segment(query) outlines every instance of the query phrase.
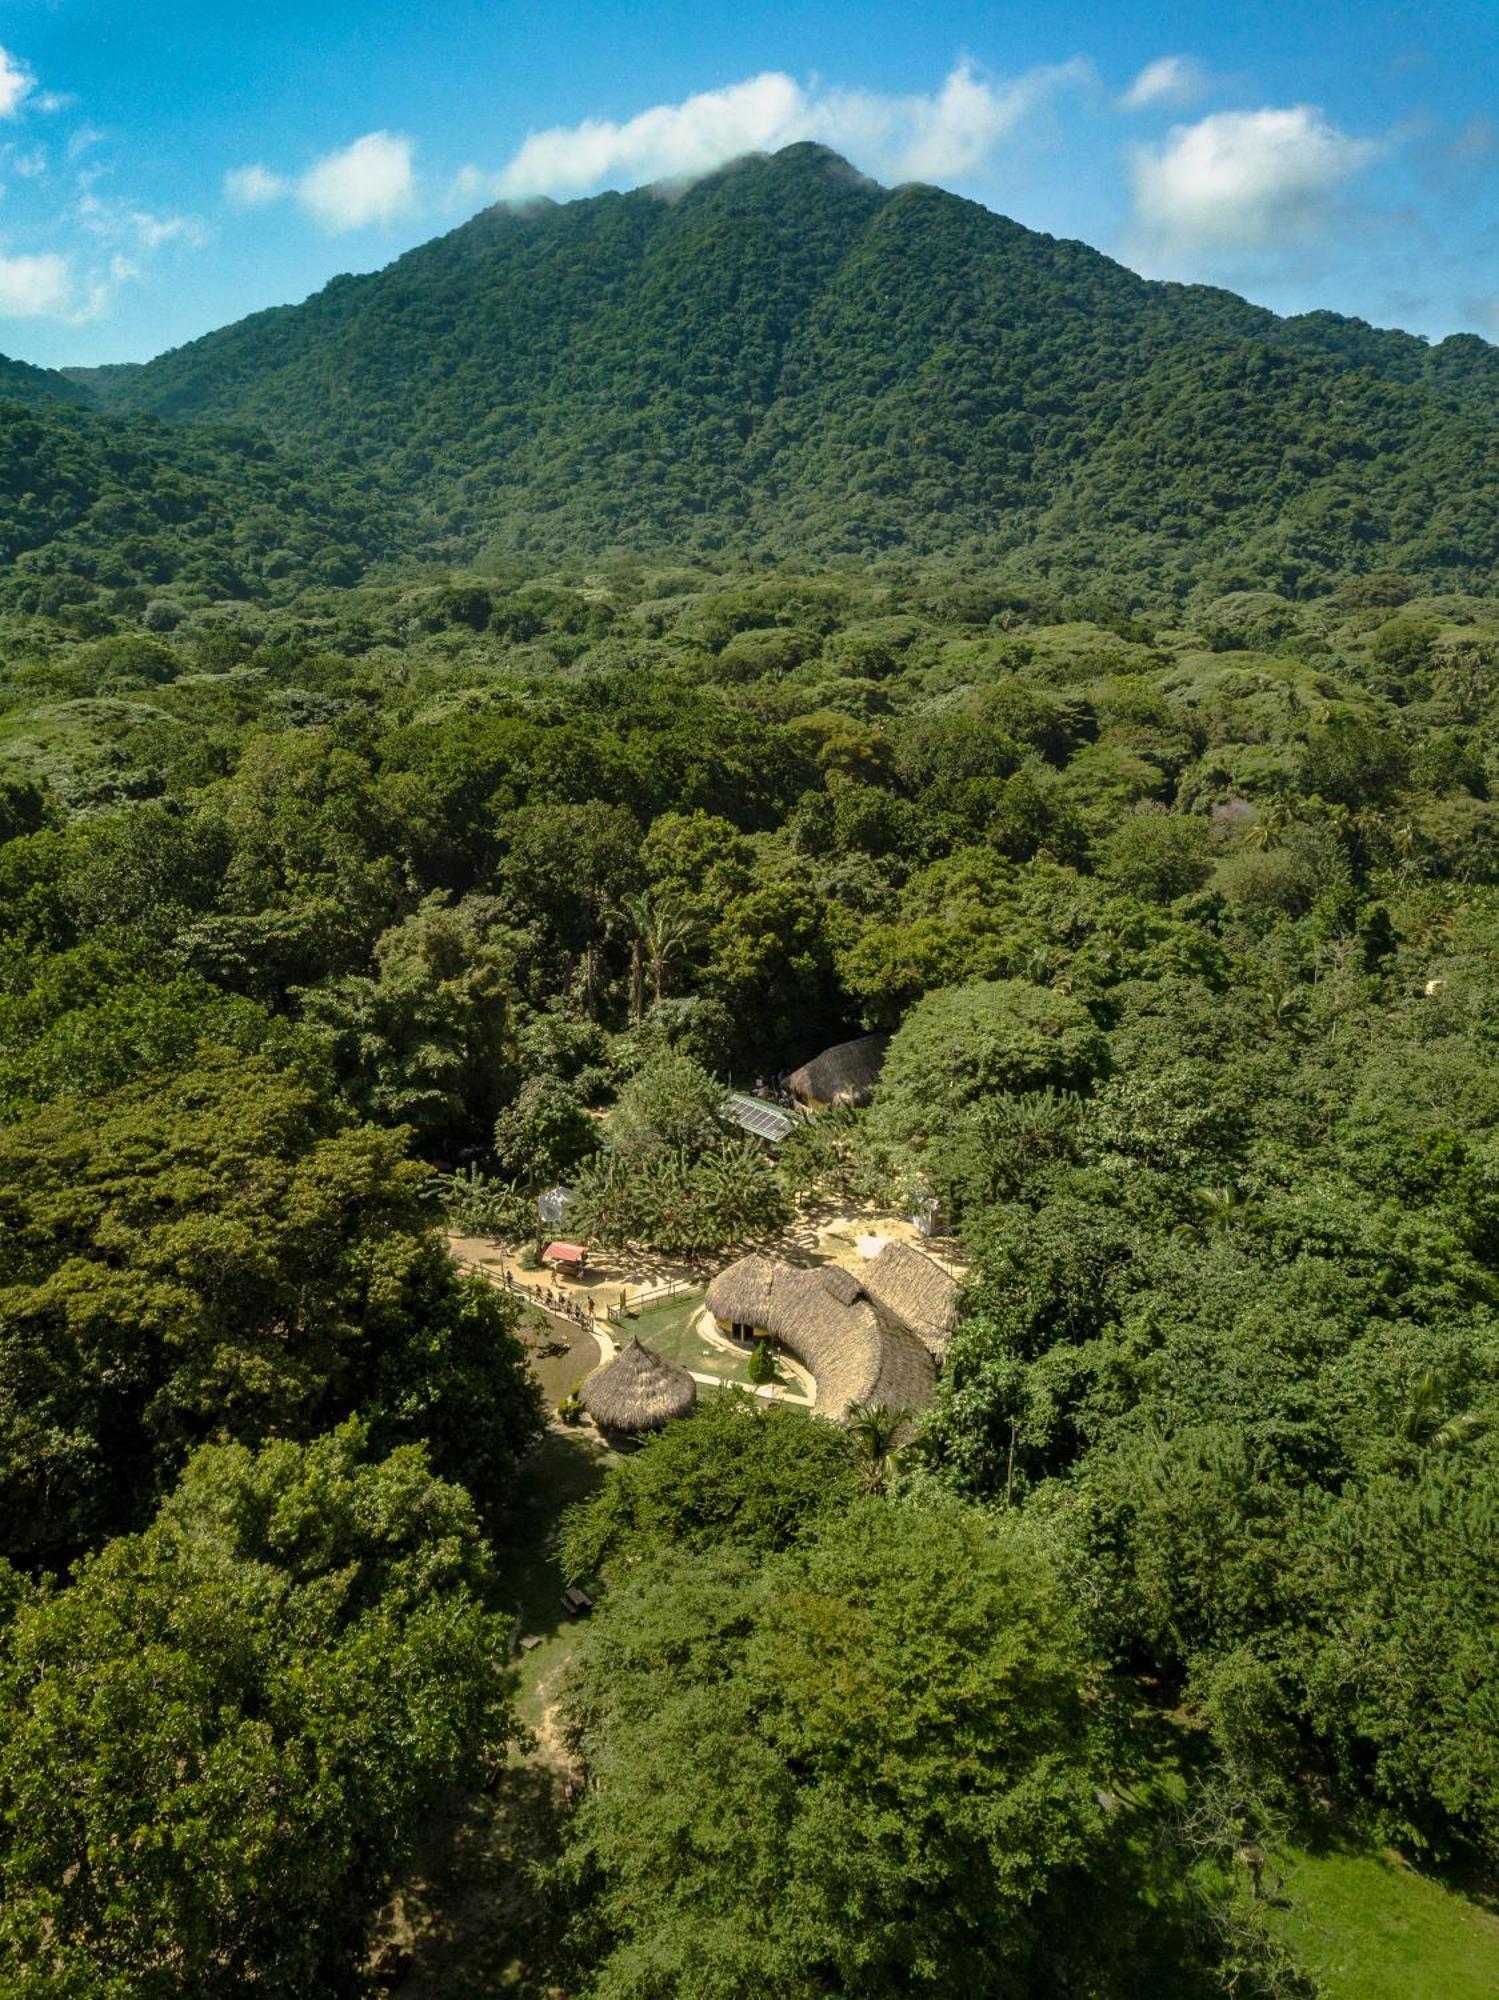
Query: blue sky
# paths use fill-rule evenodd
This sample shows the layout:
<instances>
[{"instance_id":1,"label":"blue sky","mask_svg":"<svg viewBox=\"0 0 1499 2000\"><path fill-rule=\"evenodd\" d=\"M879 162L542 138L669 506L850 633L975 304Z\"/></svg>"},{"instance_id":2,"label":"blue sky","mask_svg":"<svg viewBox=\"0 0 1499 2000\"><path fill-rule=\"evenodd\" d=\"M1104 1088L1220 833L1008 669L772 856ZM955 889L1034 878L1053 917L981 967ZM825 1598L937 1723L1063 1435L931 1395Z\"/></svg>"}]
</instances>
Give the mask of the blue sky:
<instances>
[{"instance_id":1,"label":"blue sky","mask_svg":"<svg viewBox=\"0 0 1499 2000\"><path fill-rule=\"evenodd\" d=\"M833 144L882 180L932 179L1042 230L1082 238L1150 275L1221 283L1285 312L1323 305L1434 336L1469 328L1499 339L1499 0L1372 1L1101 6L860 4L858 0L619 5L459 0L364 4L271 0L233 9L205 0L0 0L0 351L47 364L140 359L260 307L303 297L340 271L371 269L496 199L573 195L700 172L733 153L811 136Z\"/></svg>"}]
</instances>

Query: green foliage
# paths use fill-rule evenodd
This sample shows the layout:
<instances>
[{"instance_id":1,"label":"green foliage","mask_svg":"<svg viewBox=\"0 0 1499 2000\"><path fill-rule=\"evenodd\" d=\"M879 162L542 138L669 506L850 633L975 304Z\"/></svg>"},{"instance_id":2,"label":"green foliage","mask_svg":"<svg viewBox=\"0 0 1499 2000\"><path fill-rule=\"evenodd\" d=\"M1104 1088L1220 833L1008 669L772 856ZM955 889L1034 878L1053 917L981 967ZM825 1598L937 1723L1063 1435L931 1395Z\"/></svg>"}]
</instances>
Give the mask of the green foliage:
<instances>
[{"instance_id":1,"label":"green foliage","mask_svg":"<svg viewBox=\"0 0 1499 2000\"><path fill-rule=\"evenodd\" d=\"M418 1447L372 1458L364 1430L352 1423L306 1446L208 1447L194 1455L152 1524L81 1563L68 1585L24 1599L0 1637L0 1820L6 1891L0 1926L0 1961L9 1990L108 1995L240 1994L247 1987L283 1996L351 1989L364 1922L411 1842L414 1826L446 1785L474 1780L510 1737L504 1620L487 1609L494 1578L466 1495L436 1479Z\"/></svg>"},{"instance_id":2,"label":"green foliage","mask_svg":"<svg viewBox=\"0 0 1499 2000\"><path fill-rule=\"evenodd\" d=\"M1092 1676L1061 1587L1028 1534L952 1505L909 1509L866 1500L824 1516L809 1539L760 1563L740 1549L670 1556L614 1583L588 1637L571 1697L578 1743L593 1782L570 1827L566 1869L576 1897L578 1944L599 1995L655 1991L890 1994L921 1986L936 1991L1130 1991L1127 1936L1096 1921L1135 1865L1094 1795L1105 1771Z\"/></svg>"},{"instance_id":3,"label":"green foliage","mask_svg":"<svg viewBox=\"0 0 1499 2000\"><path fill-rule=\"evenodd\" d=\"M758 1142L745 1137L697 1155L656 1146L633 1153L606 1152L577 1176L568 1224L591 1241L614 1247L636 1244L672 1255L696 1257L736 1243L774 1235L791 1219L791 1205L777 1171Z\"/></svg>"},{"instance_id":4,"label":"green foliage","mask_svg":"<svg viewBox=\"0 0 1499 2000\"><path fill-rule=\"evenodd\" d=\"M532 1191L566 1180L599 1148L596 1126L578 1099L576 1089L557 1078L543 1075L529 1078L521 1087L513 1103L501 1113L494 1130L495 1152L503 1168Z\"/></svg>"},{"instance_id":5,"label":"green foliage","mask_svg":"<svg viewBox=\"0 0 1499 2000\"><path fill-rule=\"evenodd\" d=\"M1421 1849L1448 1850L1455 1836L1491 1859L1499 1854L1499 1588L1493 1557L1496 1500L1495 1457L1491 1448L1441 1445L1434 1433L1414 1472L1385 1474L1326 1515L1308 1548L1305 1624L1294 1649L1304 1656L1310 1714L1334 1747L1350 1782L1373 1792L1386 1834Z\"/></svg>"},{"instance_id":6,"label":"green foliage","mask_svg":"<svg viewBox=\"0 0 1499 2000\"><path fill-rule=\"evenodd\" d=\"M315 1074L319 1066L314 1040L252 1002L231 996L196 973L163 974L140 946L120 948L92 940L76 948L16 967L16 987L0 995L0 1111L13 1118L61 1096L84 1101L151 1074L189 1062L200 1044L209 1043L247 1053L268 1053Z\"/></svg>"},{"instance_id":7,"label":"green foliage","mask_svg":"<svg viewBox=\"0 0 1499 2000\"><path fill-rule=\"evenodd\" d=\"M429 1230L421 1167L406 1159L399 1135L340 1125L307 1086L257 1059L217 1050L196 1067L77 1106L62 1102L0 1132L0 1343L7 1394L0 1406L0 1482L11 1555L52 1560L137 1519L169 1485L190 1447L203 1439L308 1433L363 1405L383 1437L430 1437L440 1466L495 1497L535 1423L535 1394L523 1376L509 1308L490 1287L462 1282Z\"/></svg>"},{"instance_id":8,"label":"green foliage","mask_svg":"<svg viewBox=\"0 0 1499 2000\"><path fill-rule=\"evenodd\" d=\"M534 1194L503 1180L487 1175L472 1163L467 1169L433 1175L431 1186L452 1228L461 1232L513 1240L532 1238L539 1219Z\"/></svg>"},{"instance_id":9,"label":"green foliage","mask_svg":"<svg viewBox=\"0 0 1499 2000\"><path fill-rule=\"evenodd\" d=\"M678 1552L699 1553L727 1544L741 1551L774 1552L812 1532L821 1513L850 1504L860 1493L856 1454L846 1433L792 1408L728 1393L700 1400L690 1417L669 1425L640 1450L611 1467L598 1496L568 1513L560 1540L564 1571L574 1579L626 1572L641 1558Z\"/></svg>"},{"instance_id":10,"label":"green foliage","mask_svg":"<svg viewBox=\"0 0 1499 2000\"><path fill-rule=\"evenodd\" d=\"M758 1386L773 1382L779 1378L774 1358L764 1341L755 1343L747 1365L747 1373L750 1383Z\"/></svg>"},{"instance_id":11,"label":"green foliage","mask_svg":"<svg viewBox=\"0 0 1499 2000\"><path fill-rule=\"evenodd\" d=\"M611 1150L623 1159L663 1150L678 1150L696 1156L721 1144L731 1130L721 1110L725 1089L690 1056L670 1052L649 1059L624 1088L606 1127Z\"/></svg>"},{"instance_id":12,"label":"green foliage","mask_svg":"<svg viewBox=\"0 0 1499 2000\"><path fill-rule=\"evenodd\" d=\"M888 1051L877 1094L873 1121L881 1136L897 1141L929 1140L978 1099L1000 1093L1083 1086L1104 1063L1105 1043L1084 1006L1067 996L1013 979L944 988L927 995L908 1013Z\"/></svg>"},{"instance_id":13,"label":"green foliage","mask_svg":"<svg viewBox=\"0 0 1499 2000\"><path fill-rule=\"evenodd\" d=\"M1207 852L1207 829L1201 821L1143 809L1123 820L1109 842L1104 872L1125 891L1152 902L1170 902L1203 886L1211 872Z\"/></svg>"},{"instance_id":14,"label":"green foliage","mask_svg":"<svg viewBox=\"0 0 1499 2000\"><path fill-rule=\"evenodd\" d=\"M385 506L345 470L272 446L260 433L226 426L182 431L144 418L121 422L41 400L0 403L0 551L9 573L0 596L10 607L49 614L91 604L101 592L166 586L208 597L289 596L311 584L350 584L371 559L393 552L397 544Z\"/></svg>"},{"instance_id":15,"label":"green foliage","mask_svg":"<svg viewBox=\"0 0 1499 2000\"><path fill-rule=\"evenodd\" d=\"M490 899L471 897L451 908L439 892L375 942L373 976L351 973L302 995L304 1018L324 1032L354 1105L361 1114L412 1126L424 1144L448 1150L486 1132L504 1086L509 1055L509 1006L513 991L513 954L499 924L499 907Z\"/></svg>"}]
</instances>

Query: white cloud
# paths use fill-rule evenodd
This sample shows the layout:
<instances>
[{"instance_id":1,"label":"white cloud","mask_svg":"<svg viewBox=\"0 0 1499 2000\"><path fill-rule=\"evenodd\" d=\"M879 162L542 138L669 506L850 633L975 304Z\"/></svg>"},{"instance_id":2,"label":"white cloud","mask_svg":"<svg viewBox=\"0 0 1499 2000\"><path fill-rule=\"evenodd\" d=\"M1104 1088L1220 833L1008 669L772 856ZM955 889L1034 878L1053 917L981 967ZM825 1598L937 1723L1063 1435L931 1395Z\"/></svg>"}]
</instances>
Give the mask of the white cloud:
<instances>
[{"instance_id":1,"label":"white cloud","mask_svg":"<svg viewBox=\"0 0 1499 2000\"><path fill-rule=\"evenodd\" d=\"M1181 106L1194 102L1206 93L1211 81L1204 66L1193 57L1169 54L1146 65L1119 99L1119 108L1131 112L1159 105Z\"/></svg>"},{"instance_id":2,"label":"white cloud","mask_svg":"<svg viewBox=\"0 0 1499 2000\"><path fill-rule=\"evenodd\" d=\"M321 158L298 182L294 193L301 206L330 233L340 233L378 223L390 224L416 206L412 143L404 137L380 131L362 136L345 149Z\"/></svg>"},{"instance_id":3,"label":"white cloud","mask_svg":"<svg viewBox=\"0 0 1499 2000\"><path fill-rule=\"evenodd\" d=\"M890 179L952 180L968 178L984 169L1000 144L1014 135L1025 119L1064 86L1087 84L1093 77L1091 66L1079 58L1063 64L1036 68L1005 84L988 81L967 62L957 65L936 95L888 96L865 92L836 92L808 101L812 127L806 135L857 155Z\"/></svg>"},{"instance_id":4,"label":"white cloud","mask_svg":"<svg viewBox=\"0 0 1499 2000\"><path fill-rule=\"evenodd\" d=\"M131 207L127 202L108 202L100 199L86 185L78 200L76 210L81 226L92 235L110 244L127 242L149 255L169 243L180 243L189 248L202 248L211 240L210 233L195 217L180 215L159 215L148 210Z\"/></svg>"},{"instance_id":5,"label":"white cloud","mask_svg":"<svg viewBox=\"0 0 1499 2000\"><path fill-rule=\"evenodd\" d=\"M291 197L329 233L342 233L375 224L388 224L413 211L417 197L413 142L402 136L379 130L359 138L342 150L323 156L298 179L290 179L258 163L232 169L224 176L223 191L226 201L235 208L254 209Z\"/></svg>"},{"instance_id":6,"label":"white cloud","mask_svg":"<svg viewBox=\"0 0 1499 2000\"><path fill-rule=\"evenodd\" d=\"M962 179L983 170L996 149L1030 113L1062 86L1091 80L1091 66L1075 61L1038 69L1011 81L991 81L967 61L956 66L937 93L899 95L802 85L785 73L768 72L670 104L658 105L624 121L592 119L531 134L505 166L494 173L466 167L453 183L455 197L517 201L547 195L565 198L602 186L690 180L748 152L772 151L804 139L822 141L890 179Z\"/></svg>"},{"instance_id":7,"label":"white cloud","mask_svg":"<svg viewBox=\"0 0 1499 2000\"><path fill-rule=\"evenodd\" d=\"M1159 145L1136 148L1132 165L1134 216L1148 243L1161 253L1280 247L1304 238L1327 216L1334 195L1378 155L1378 145L1343 132L1314 107L1305 106L1213 114L1192 125L1174 127Z\"/></svg>"},{"instance_id":8,"label":"white cloud","mask_svg":"<svg viewBox=\"0 0 1499 2000\"><path fill-rule=\"evenodd\" d=\"M18 59L0 47L0 118L11 119L18 115L25 101L35 89L35 78Z\"/></svg>"},{"instance_id":9,"label":"white cloud","mask_svg":"<svg viewBox=\"0 0 1499 2000\"><path fill-rule=\"evenodd\" d=\"M259 163L230 170L224 177L223 193L230 205L239 208L257 208L273 203L291 192L291 184Z\"/></svg>"},{"instance_id":10,"label":"white cloud","mask_svg":"<svg viewBox=\"0 0 1499 2000\"><path fill-rule=\"evenodd\" d=\"M49 253L11 257L0 255L0 318L9 318L66 315L71 304L73 292L72 274L67 259L60 255Z\"/></svg>"},{"instance_id":11,"label":"white cloud","mask_svg":"<svg viewBox=\"0 0 1499 2000\"><path fill-rule=\"evenodd\" d=\"M166 243L179 242L190 248L203 248L210 239L209 233L195 217L177 215L161 216L143 210L131 210L127 219L139 245L148 252L156 250Z\"/></svg>"},{"instance_id":12,"label":"white cloud","mask_svg":"<svg viewBox=\"0 0 1499 2000\"><path fill-rule=\"evenodd\" d=\"M573 195L607 180L629 181L689 178L743 152L786 144L808 136L801 88L785 74L766 73L740 83L694 95L679 104L656 106L623 123L589 119L572 128L557 127L530 135L503 170L480 179L495 198L520 200L541 195Z\"/></svg>"}]
</instances>

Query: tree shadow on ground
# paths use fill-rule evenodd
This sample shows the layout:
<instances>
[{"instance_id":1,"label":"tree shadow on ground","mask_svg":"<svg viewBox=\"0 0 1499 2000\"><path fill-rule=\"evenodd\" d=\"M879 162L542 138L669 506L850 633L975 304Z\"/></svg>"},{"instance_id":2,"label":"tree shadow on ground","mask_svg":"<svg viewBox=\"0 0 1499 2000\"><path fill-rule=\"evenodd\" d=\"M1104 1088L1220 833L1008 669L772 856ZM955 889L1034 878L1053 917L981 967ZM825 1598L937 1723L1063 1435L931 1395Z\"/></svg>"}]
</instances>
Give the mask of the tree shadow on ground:
<instances>
[{"instance_id":1,"label":"tree shadow on ground","mask_svg":"<svg viewBox=\"0 0 1499 2000\"><path fill-rule=\"evenodd\" d=\"M422 1827L415 1856L381 1916L368 1967L375 1981L402 2000L488 2000L489 1996L513 1996L513 2000L556 2000L565 1993L560 1971L565 1910L548 1890L541 1873L557 1853L566 1811L566 1786L550 1768L526 1763L498 1771L492 1790L449 1796Z\"/></svg>"}]
</instances>

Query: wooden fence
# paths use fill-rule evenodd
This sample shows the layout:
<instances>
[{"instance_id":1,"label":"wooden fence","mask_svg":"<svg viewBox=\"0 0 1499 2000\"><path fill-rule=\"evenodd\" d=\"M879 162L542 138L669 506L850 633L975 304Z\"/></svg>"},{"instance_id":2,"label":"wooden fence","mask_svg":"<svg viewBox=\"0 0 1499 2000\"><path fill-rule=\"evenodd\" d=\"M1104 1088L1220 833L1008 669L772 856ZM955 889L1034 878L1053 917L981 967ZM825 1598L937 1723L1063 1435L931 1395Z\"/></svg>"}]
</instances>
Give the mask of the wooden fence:
<instances>
[{"instance_id":1,"label":"wooden fence","mask_svg":"<svg viewBox=\"0 0 1499 2000\"><path fill-rule=\"evenodd\" d=\"M519 1277L507 1267L499 1273L497 1281L506 1292L536 1305L554 1316L585 1326L594 1320L614 1325L637 1315L639 1311L697 1289L690 1280L675 1278L636 1288L619 1287L619 1297L612 1299L590 1293L580 1298L576 1292ZM466 1268L481 1269L471 1263Z\"/></svg>"}]
</instances>

